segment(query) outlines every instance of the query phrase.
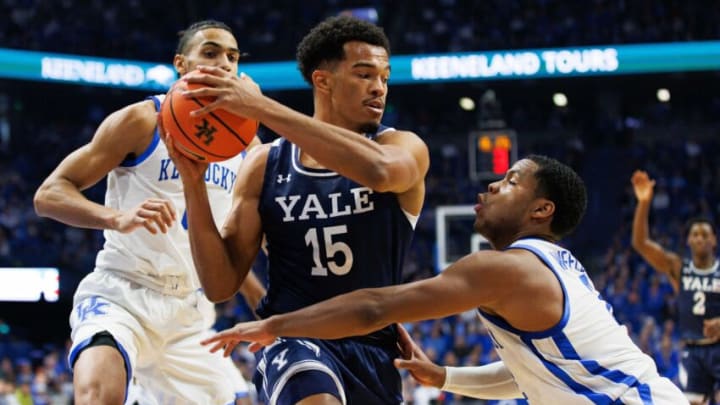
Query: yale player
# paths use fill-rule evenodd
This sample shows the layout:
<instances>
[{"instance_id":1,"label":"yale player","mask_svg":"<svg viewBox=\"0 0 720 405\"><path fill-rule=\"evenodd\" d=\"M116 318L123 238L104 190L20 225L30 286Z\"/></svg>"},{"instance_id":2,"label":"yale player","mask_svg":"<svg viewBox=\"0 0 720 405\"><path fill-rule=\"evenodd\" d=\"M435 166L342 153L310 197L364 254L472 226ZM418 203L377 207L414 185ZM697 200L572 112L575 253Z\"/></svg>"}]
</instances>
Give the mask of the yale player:
<instances>
[{"instance_id":1,"label":"yale player","mask_svg":"<svg viewBox=\"0 0 720 405\"><path fill-rule=\"evenodd\" d=\"M289 312L355 289L400 284L402 266L424 198L424 177L429 165L428 148L416 134L381 126L390 73L388 40L380 27L348 17L333 17L317 25L298 45L300 71L313 88L315 110L313 118L297 112L263 95L249 77L238 78L217 68L205 67L187 77L188 82L201 82L211 86L188 94L218 96L215 102L196 112L201 114L219 108L256 119L283 137L269 145L261 145L249 153L237 177L235 197L237 202L220 233L209 215L209 200L202 182L203 167L171 151L184 183L193 256L204 290L210 299L224 297L241 283L265 236L269 262L269 286L258 312L261 318ZM398 356L396 328L383 325L352 338L334 341L281 338L260 355L255 380L260 395L268 404L401 404L401 379L391 360Z\"/></svg>"},{"instance_id":2,"label":"yale player","mask_svg":"<svg viewBox=\"0 0 720 405\"><path fill-rule=\"evenodd\" d=\"M71 315L72 345L69 360L74 369L75 404L123 404L129 382L136 376L144 391L154 396L154 402L180 404L232 404L237 397L245 397L238 402L249 403L247 387L235 365L220 356L212 356L197 343L209 334L215 318L214 305L203 296L193 267L187 230L181 180L157 131L157 114L163 95L130 105L108 116L100 126L91 141L67 156L42 184L35 196L36 212L73 226L104 230L105 244L97 257L95 270L84 278L74 296L74 309ZM201 21L182 31L174 61L175 69L181 75L193 69L197 64L212 65L230 74L237 74L239 54L237 42L228 26L217 21ZM212 199L213 220L219 224L231 208L232 188L242 156L216 163L202 184ZM90 201L80 193L108 175L105 206ZM263 289L252 276L243 291L252 294L250 301L258 301Z\"/></svg>"},{"instance_id":3,"label":"yale player","mask_svg":"<svg viewBox=\"0 0 720 405\"><path fill-rule=\"evenodd\" d=\"M678 316L678 327L685 345L681 362L686 376L681 380L686 395L693 404L703 404L713 397L720 379L720 276L719 263L716 256L717 236L712 222L706 219L693 219L688 222L686 242L690 250L691 256L690 260L684 260L677 254L666 250L650 238L649 233L648 219L655 181L650 179L645 171L635 171L631 180L638 203L634 216L632 232L632 246L654 269L668 275L677 294Z\"/></svg>"},{"instance_id":4,"label":"yale player","mask_svg":"<svg viewBox=\"0 0 720 405\"><path fill-rule=\"evenodd\" d=\"M425 382L462 395L487 399L525 398L532 404L654 404L673 405L688 404L683 394L670 380L659 376L653 360L642 352L629 337L626 328L618 324L606 303L600 298L582 264L556 241L573 230L584 214L587 199L584 183L574 171L556 160L541 156L530 156L515 163L502 180L490 184L487 192L478 195L474 228L490 242L494 250L479 251L465 256L434 278L397 286L355 291L289 314L276 315L261 321L239 324L206 341L213 351L226 347L226 354L239 341L254 341L261 345L273 344L275 336L306 336L329 339L358 335L397 322L407 322L438 318L475 309L490 332L502 362L480 367L439 369L434 380ZM398 361L398 366L415 371L414 365Z\"/></svg>"}]
</instances>

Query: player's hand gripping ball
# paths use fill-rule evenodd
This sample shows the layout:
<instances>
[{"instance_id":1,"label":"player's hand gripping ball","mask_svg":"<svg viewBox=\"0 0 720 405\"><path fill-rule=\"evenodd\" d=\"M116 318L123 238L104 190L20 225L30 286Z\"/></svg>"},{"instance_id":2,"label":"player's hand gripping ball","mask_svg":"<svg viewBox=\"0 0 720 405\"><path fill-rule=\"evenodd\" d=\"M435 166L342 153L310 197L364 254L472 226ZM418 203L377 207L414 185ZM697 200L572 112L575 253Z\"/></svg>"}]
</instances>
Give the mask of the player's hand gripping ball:
<instances>
[{"instance_id":1,"label":"player's hand gripping ball","mask_svg":"<svg viewBox=\"0 0 720 405\"><path fill-rule=\"evenodd\" d=\"M163 129L173 138L175 148L182 153L192 159L205 162L211 162L227 160L242 152L252 140L258 130L258 122L250 119L233 114L221 109L199 116L191 116L190 112L198 109L213 101L212 97L197 97L187 98L182 95L182 91L195 89L204 86L200 84L190 84L178 79L168 92L161 106L160 118Z\"/></svg>"}]
</instances>

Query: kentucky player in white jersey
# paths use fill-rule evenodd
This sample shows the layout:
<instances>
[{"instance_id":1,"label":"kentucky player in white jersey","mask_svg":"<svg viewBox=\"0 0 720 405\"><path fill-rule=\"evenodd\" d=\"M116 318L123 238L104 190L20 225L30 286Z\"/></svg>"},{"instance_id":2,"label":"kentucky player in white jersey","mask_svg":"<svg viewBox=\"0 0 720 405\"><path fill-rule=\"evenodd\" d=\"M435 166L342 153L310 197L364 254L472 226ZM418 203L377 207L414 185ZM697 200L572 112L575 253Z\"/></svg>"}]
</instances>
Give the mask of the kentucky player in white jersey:
<instances>
[{"instance_id":1,"label":"kentucky player in white jersey","mask_svg":"<svg viewBox=\"0 0 720 405\"><path fill-rule=\"evenodd\" d=\"M104 230L105 243L97 257L95 270L83 279L74 295L74 308L70 318L73 342L69 357L74 373L75 404L121 404L126 400L129 383L135 378L149 396L146 402L161 404L224 404L249 403L247 385L232 361L208 354L198 343L211 333L215 318L214 306L201 291L190 251L182 183L158 131L157 118L162 96L154 96L113 113L104 120L91 141L67 156L42 184L34 198L37 213L74 226ZM240 53L232 31L225 24L215 21L201 21L182 32L173 64L181 76L200 64L216 66L236 75ZM205 184L212 203L212 214L218 227L232 206L232 190L243 156L208 165L205 175ZM80 193L108 175L105 205L90 201ZM254 305L264 289L251 277L245 285L246 298Z\"/></svg>"},{"instance_id":2,"label":"kentucky player in white jersey","mask_svg":"<svg viewBox=\"0 0 720 405\"><path fill-rule=\"evenodd\" d=\"M272 343L276 336L300 336L333 339L362 334L394 322L406 322L444 317L476 308L490 331L501 361L480 367L443 368L428 361L406 334L400 336L407 360L395 359L396 366L407 369L422 383L467 396L488 399L525 398L531 404L687 404L685 397L671 381L660 376L653 361L638 348L612 316L609 305L601 299L580 262L556 242L575 228L584 214L587 199L584 183L571 168L547 157L532 155L515 163L502 180L490 184L488 191L477 196L475 229L492 243L493 250L475 252L462 258L434 278L392 287L358 290L288 314L276 315L262 321L242 323L206 341L213 352L225 348L225 353L239 341L253 341L255 347Z\"/></svg>"}]
</instances>

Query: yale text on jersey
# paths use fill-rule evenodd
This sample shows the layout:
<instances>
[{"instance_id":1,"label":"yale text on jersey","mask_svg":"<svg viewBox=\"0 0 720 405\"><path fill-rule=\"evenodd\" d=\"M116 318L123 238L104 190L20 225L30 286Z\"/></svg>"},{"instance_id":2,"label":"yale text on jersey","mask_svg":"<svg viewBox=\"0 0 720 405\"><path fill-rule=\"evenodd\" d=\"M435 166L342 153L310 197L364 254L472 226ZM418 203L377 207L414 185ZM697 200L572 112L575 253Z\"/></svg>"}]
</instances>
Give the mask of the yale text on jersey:
<instances>
[{"instance_id":1,"label":"yale text on jersey","mask_svg":"<svg viewBox=\"0 0 720 405\"><path fill-rule=\"evenodd\" d=\"M282 210L283 214L283 222L289 222L331 218L345 216L373 211L374 209L374 202L370 199L374 191L369 188L365 187L351 188L348 193L337 192L326 195L320 195L312 193L281 196L275 197L275 201Z\"/></svg>"},{"instance_id":2,"label":"yale text on jersey","mask_svg":"<svg viewBox=\"0 0 720 405\"><path fill-rule=\"evenodd\" d=\"M687 276L683 275L682 278L682 286L683 290L688 291L720 292L720 279L707 277Z\"/></svg>"}]
</instances>

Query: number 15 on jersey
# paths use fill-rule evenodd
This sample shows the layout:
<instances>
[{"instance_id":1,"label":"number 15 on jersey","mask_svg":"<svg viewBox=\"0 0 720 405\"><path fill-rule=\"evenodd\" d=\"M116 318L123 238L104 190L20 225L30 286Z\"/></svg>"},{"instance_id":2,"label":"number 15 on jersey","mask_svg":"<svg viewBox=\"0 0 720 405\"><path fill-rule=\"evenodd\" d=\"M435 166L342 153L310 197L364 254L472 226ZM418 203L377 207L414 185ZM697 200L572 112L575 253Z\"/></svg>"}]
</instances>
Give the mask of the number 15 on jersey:
<instances>
[{"instance_id":1,"label":"number 15 on jersey","mask_svg":"<svg viewBox=\"0 0 720 405\"><path fill-rule=\"evenodd\" d=\"M327 227L309 228L305 235L305 239L306 245L312 249L313 265L310 275L317 276L328 276L328 269L334 274L340 276L347 274L352 269L353 259L353 254L351 248L347 243L336 240L337 236L347 234L347 225L336 225ZM321 255L323 249L325 254Z\"/></svg>"}]
</instances>

